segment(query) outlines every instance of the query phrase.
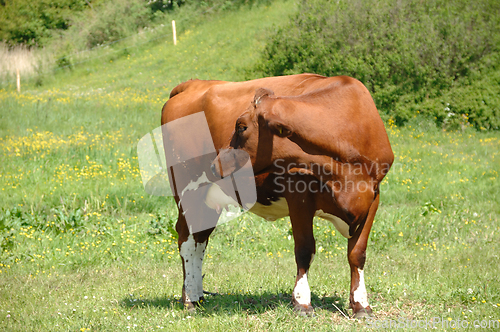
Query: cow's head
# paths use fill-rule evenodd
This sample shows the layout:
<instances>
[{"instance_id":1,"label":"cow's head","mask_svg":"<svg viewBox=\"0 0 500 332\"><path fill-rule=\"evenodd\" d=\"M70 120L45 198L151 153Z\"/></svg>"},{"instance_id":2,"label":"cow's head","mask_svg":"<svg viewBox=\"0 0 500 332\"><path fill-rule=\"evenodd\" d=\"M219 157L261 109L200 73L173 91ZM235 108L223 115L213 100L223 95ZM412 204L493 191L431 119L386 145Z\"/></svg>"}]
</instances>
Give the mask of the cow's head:
<instances>
[{"instance_id":1,"label":"cow's head","mask_svg":"<svg viewBox=\"0 0 500 332\"><path fill-rule=\"evenodd\" d=\"M275 96L272 90L262 88L257 90L253 101L250 106L236 121L233 135L229 145L226 149L221 149L212 166L213 174L223 177L233 173L247 162L249 156L255 174L276 170L273 162L279 159L284 160L292 158L302 151L300 147L289 139L295 134L292 124L286 119L292 110L286 109L287 101Z\"/></svg>"}]
</instances>

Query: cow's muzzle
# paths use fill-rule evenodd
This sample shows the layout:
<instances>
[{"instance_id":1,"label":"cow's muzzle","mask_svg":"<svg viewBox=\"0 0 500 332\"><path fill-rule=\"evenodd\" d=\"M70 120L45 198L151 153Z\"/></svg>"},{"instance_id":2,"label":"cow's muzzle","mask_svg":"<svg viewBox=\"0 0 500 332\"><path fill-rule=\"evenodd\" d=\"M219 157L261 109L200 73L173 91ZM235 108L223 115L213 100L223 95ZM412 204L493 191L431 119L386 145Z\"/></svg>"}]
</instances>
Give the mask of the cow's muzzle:
<instances>
[{"instance_id":1,"label":"cow's muzzle","mask_svg":"<svg viewBox=\"0 0 500 332\"><path fill-rule=\"evenodd\" d=\"M249 162L250 158L247 152L237 149L222 149L217 156L210 167L211 171L215 177L219 178L223 178L228 176L236 172L243 167Z\"/></svg>"}]
</instances>

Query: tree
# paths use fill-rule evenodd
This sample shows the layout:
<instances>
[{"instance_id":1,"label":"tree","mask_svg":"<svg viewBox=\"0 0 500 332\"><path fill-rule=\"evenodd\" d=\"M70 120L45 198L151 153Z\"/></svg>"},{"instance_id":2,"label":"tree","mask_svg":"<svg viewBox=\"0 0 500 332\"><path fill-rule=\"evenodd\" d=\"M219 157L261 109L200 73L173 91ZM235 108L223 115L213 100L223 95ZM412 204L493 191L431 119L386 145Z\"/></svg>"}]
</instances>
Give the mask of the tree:
<instances>
[{"instance_id":1,"label":"tree","mask_svg":"<svg viewBox=\"0 0 500 332\"><path fill-rule=\"evenodd\" d=\"M30 46L37 45L42 45L48 41L54 30L63 29L67 29L70 25L72 16L75 11L80 11L88 7L86 0L40 0L36 1L28 0L0 0L0 5L3 7L0 13L0 39L10 44L25 44Z\"/></svg>"}]
</instances>

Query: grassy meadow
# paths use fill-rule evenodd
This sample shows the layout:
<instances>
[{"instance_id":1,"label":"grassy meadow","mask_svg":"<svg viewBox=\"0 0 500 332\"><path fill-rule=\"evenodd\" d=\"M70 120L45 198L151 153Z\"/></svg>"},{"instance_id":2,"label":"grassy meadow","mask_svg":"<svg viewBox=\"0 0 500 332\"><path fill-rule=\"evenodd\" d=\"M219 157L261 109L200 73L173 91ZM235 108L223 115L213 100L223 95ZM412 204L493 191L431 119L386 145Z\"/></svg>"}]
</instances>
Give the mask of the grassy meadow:
<instances>
[{"instance_id":1,"label":"grassy meadow","mask_svg":"<svg viewBox=\"0 0 500 332\"><path fill-rule=\"evenodd\" d=\"M48 72L23 83L22 94L15 92L15 83L2 82L0 96L0 330L11 331L201 331L291 330L346 331L369 330L371 322L348 319L349 269L346 256L347 242L328 221L315 219L316 255L309 279L316 316L312 318L297 317L289 303L296 273L289 218L268 222L250 214L216 228L209 243L204 266L204 289L219 295L207 295L205 305L195 314L185 311L181 303L182 271L174 230L177 212L173 198L149 196L142 188L136 150L138 139L160 125L160 111L172 87L189 78L242 80L264 46L264 32L274 24L283 24L297 6L291 0L274 2L267 6L243 7L184 30L176 47L168 34L151 42L115 44L111 55L99 56L70 68ZM485 330L496 330L493 324L500 324L500 134L466 128L455 133L437 128L433 122L414 118L404 127L396 127L391 119L385 124L396 158L382 188L381 203L369 242L365 279L375 321L381 322L440 319L437 330L451 330L456 320L485 325Z\"/></svg>"}]
</instances>

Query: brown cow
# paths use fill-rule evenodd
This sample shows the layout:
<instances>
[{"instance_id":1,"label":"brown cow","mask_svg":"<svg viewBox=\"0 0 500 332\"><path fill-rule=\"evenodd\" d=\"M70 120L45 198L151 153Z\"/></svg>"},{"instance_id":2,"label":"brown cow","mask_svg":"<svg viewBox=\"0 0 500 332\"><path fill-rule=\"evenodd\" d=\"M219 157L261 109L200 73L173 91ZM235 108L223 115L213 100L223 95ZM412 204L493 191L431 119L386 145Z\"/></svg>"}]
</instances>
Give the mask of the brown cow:
<instances>
[{"instance_id":1,"label":"brown cow","mask_svg":"<svg viewBox=\"0 0 500 332\"><path fill-rule=\"evenodd\" d=\"M241 166L234 151L243 150L249 154L255 176L257 202L250 211L269 220L290 216L295 244L297 275L293 293L293 305L302 315L312 313L307 273L315 254L315 240L313 234L313 216L319 216L331 221L343 236L348 238L348 259L351 270L350 305L356 317L371 313L364 283L363 271L367 241L379 201L379 185L392 164L393 155L385 129L370 94L361 82L349 77L326 77L308 74L269 78L237 83L216 81L189 81L178 86L171 92L171 98L163 108L162 124L204 110L216 150L221 152L211 166L213 173L218 176L231 174ZM189 183L181 183L175 193L180 211L176 228L179 234L179 246L184 275L183 300L187 308L194 308L203 297L201 266L206 245L212 229L190 234L180 203L182 190ZM200 206L199 219L207 217L207 206ZM187 149L197 149L185 142L178 142L178 146ZM199 171L192 179L200 178Z\"/></svg>"}]
</instances>

